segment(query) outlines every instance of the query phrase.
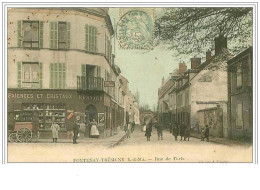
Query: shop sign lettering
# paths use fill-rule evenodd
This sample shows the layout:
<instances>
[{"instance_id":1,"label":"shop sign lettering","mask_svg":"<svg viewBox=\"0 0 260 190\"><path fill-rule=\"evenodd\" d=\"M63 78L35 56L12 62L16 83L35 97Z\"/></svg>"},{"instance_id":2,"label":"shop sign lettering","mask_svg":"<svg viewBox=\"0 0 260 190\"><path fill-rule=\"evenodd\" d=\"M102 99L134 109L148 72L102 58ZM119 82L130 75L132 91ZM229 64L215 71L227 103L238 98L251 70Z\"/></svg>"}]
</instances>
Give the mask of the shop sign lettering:
<instances>
[{"instance_id":1,"label":"shop sign lettering","mask_svg":"<svg viewBox=\"0 0 260 190\"><path fill-rule=\"evenodd\" d=\"M78 95L79 99L85 100L96 101L102 101L103 99L103 97L101 96L93 96L79 95L79 97Z\"/></svg>"},{"instance_id":2,"label":"shop sign lettering","mask_svg":"<svg viewBox=\"0 0 260 190\"><path fill-rule=\"evenodd\" d=\"M36 94L20 93L8 93L8 98L11 99L34 99L32 98L40 99L44 98L51 99L72 99L72 94Z\"/></svg>"}]
</instances>

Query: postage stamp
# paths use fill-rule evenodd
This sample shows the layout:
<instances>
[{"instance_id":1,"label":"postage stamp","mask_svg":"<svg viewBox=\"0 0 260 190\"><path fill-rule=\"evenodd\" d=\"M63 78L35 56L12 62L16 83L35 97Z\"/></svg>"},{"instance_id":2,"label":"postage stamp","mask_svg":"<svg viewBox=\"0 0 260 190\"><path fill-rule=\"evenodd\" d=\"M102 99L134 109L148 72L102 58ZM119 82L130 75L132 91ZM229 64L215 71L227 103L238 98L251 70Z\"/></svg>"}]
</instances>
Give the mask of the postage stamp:
<instances>
[{"instance_id":1,"label":"postage stamp","mask_svg":"<svg viewBox=\"0 0 260 190\"><path fill-rule=\"evenodd\" d=\"M120 9L120 19L117 25L117 34L118 42L121 48L124 49L132 49L149 50L153 49L154 37L154 11L152 8L148 9L139 9L134 8L130 9Z\"/></svg>"}]
</instances>

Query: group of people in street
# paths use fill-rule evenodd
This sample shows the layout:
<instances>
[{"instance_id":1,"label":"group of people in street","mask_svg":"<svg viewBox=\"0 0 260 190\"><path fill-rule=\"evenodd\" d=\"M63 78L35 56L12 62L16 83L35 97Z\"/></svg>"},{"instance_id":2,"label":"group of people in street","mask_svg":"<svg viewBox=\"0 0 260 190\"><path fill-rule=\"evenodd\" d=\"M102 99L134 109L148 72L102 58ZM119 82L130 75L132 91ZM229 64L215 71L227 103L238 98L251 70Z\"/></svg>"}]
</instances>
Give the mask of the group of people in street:
<instances>
[{"instance_id":1,"label":"group of people in street","mask_svg":"<svg viewBox=\"0 0 260 190\"><path fill-rule=\"evenodd\" d=\"M60 127L58 123L56 123L54 119L53 117L51 126L50 128L52 132L53 142L53 143L57 143L58 138L59 134ZM78 136L80 131L80 124L79 122L80 118L76 117L73 124L73 144L78 144L77 141ZM91 123L90 121L90 137L97 138L99 137L99 133L97 125L97 123L94 118Z\"/></svg>"},{"instance_id":2,"label":"group of people in street","mask_svg":"<svg viewBox=\"0 0 260 190\"><path fill-rule=\"evenodd\" d=\"M129 122L125 124L124 129L125 133L127 133L127 136L125 137L130 138L131 137L131 133L133 133L135 129L135 122L134 121L131 123Z\"/></svg>"},{"instance_id":3,"label":"group of people in street","mask_svg":"<svg viewBox=\"0 0 260 190\"><path fill-rule=\"evenodd\" d=\"M182 124L174 123L170 123L169 129L170 127L170 132L174 137L175 141L179 140L178 139L178 136L180 136L180 141L189 141L190 139L190 126L186 124L185 123L185 122L180 123ZM154 126L157 130L158 140L163 140L163 131L164 127L162 123L158 123L157 121L153 123L151 119L146 126L145 137L146 135L147 141L150 141L150 139L152 135L152 127ZM209 128L207 124L204 130L204 128L201 129L201 141L204 141L205 138L209 143Z\"/></svg>"},{"instance_id":4,"label":"group of people in street","mask_svg":"<svg viewBox=\"0 0 260 190\"><path fill-rule=\"evenodd\" d=\"M190 134L190 126L185 124L183 121L181 124L176 124L178 123L171 124L170 122L170 131L173 135L175 139L176 142L178 140L178 136L182 137L181 138L180 141L184 141L188 140L189 142Z\"/></svg>"}]
</instances>

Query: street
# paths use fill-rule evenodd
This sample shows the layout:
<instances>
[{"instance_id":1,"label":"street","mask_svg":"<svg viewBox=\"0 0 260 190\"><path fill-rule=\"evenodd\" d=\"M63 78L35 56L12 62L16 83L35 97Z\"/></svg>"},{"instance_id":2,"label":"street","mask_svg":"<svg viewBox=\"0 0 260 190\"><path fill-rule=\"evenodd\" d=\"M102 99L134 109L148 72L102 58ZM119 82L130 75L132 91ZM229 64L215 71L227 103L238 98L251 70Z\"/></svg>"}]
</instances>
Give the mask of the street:
<instances>
[{"instance_id":1,"label":"street","mask_svg":"<svg viewBox=\"0 0 260 190\"><path fill-rule=\"evenodd\" d=\"M157 140L157 133L154 128L152 134L151 141L146 141L145 133L141 132L140 128L136 128L134 132L131 134L131 138L127 138L117 146L111 149L111 145L115 142L114 136L107 139L98 139L82 141L75 145L71 143L65 143L61 141L58 143L8 143L8 162L252 162L252 146L238 146L234 145L230 146L202 141L196 138L190 138L190 141L180 141L180 136L177 142L175 141L173 136L168 131L164 131L163 136L163 140Z\"/></svg>"}]
</instances>

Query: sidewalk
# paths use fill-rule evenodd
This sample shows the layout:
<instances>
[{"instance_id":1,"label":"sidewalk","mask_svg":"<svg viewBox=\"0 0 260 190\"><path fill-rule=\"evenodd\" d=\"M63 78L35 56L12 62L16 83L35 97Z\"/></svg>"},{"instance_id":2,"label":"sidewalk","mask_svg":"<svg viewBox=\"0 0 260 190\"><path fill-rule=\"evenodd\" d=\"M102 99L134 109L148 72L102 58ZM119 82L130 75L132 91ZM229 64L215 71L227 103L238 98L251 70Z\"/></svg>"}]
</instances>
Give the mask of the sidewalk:
<instances>
[{"instance_id":1,"label":"sidewalk","mask_svg":"<svg viewBox=\"0 0 260 190\"><path fill-rule=\"evenodd\" d=\"M253 144L250 142L246 142L235 140L228 139L224 138L219 138L211 136L210 135L209 140L210 142L214 142L215 143L227 145L232 146L232 145L243 146L250 146ZM200 134L192 133L191 132L190 136L196 138L200 139L201 138Z\"/></svg>"},{"instance_id":2,"label":"sidewalk","mask_svg":"<svg viewBox=\"0 0 260 190\"><path fill-rule=\"evenodd\" d=\"M108 144L112 147L116 146L117 145L121 142L123 141L126 136L126 133L123 131L119 131L117 134L106 138L81 138L83 139L78 138L77 141L79 143L98 144L104 144L104 143ZM34 143L52 143L52 139L39 139L38 142L31 142ZM58 143L72 143L73 139L58 139Z\"/></svg>"}]
</instances>

